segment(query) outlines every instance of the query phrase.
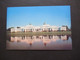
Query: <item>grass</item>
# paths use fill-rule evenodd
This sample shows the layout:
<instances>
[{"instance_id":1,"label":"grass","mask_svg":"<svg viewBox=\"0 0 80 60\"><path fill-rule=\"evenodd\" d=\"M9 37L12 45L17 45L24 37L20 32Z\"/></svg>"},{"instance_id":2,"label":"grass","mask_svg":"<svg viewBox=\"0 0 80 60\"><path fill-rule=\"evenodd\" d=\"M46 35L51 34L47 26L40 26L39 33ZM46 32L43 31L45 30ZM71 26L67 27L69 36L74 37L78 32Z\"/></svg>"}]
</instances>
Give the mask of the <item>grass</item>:
<instances>
[{"instance_id":1,"label":"grass","mask_svg":"<svg viewBox=\"0 0 80 60\"><path fill-rule=\"evenodd\" d=\"M55 32L19 32L13 33L7 32L7 35L16 36L26 36L39 35L71 35L71 31L59 31Z\"/></svg>"}]
</instances>

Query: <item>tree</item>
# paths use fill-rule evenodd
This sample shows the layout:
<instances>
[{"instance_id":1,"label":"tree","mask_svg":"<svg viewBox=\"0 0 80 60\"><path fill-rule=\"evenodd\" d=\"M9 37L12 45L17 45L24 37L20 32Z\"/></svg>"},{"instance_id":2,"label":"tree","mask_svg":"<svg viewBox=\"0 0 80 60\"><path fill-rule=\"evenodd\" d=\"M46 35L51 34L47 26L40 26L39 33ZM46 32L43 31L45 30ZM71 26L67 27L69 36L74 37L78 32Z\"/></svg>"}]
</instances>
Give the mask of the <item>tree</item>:
<instances>
[{"instance_id":1,"label":"tree","mask_svg":"<svg viewBox=\"0 0 80 60\"><path fill-rule=\"evenodd\" d=\"M16 27L19 28L21 27Z\"/></svg>"},{"instance_id":2,"label":"tree","mask_svg":"<svg viewBox=\"0 0 80 60\"><path fill-rule=\"evenodd\" d=\"M13 28L15 27L10 27Z\"/></svg>"}]
</instances>

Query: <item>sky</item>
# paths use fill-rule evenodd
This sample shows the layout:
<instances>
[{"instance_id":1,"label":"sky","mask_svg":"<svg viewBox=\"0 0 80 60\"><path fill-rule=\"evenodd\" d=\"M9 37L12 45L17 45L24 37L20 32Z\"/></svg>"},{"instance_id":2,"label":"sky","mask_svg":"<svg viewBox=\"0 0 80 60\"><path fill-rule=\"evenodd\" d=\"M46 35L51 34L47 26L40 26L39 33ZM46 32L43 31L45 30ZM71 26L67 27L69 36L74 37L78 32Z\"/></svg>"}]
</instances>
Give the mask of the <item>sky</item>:
<instances>
[{"instance_id":1,"label":"sky","mask_svg":"<svg viewBox=\"0 0 80 60\"><path fill-rule=\"evenodd\" d=\"M7 7L7 28L14 27L20 27L25 26L29 24L31 24L35 26L39 26L43 25L44 21L46 24L57 26L67 25L70 29L71 25L71 21L70 6L68 5L66 6L31 6L17 7Z\"/></svg>"}]
</instances>

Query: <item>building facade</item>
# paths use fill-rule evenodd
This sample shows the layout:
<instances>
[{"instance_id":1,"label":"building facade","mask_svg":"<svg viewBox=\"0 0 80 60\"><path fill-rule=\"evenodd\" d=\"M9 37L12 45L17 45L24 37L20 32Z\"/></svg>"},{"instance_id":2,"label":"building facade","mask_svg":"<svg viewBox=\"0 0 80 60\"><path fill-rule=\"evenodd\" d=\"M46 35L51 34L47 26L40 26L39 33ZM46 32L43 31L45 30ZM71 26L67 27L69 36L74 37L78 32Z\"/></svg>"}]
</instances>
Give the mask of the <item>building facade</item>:
<instances>
[{"instance_id":1,"label":"building facade","mask_svg":"<svg viewBox=\"0 0 80 60\"><path fill-rule=\"evenodd\" d=\"M23 27L20 27L12 28L11 27L10 32L47 32L60 31L67 31L67 27L65 26L60 27L56 26L52 26L48 24L44 24L41 26L34 26L31 24L28 25Z\"/></svg>"}]
</instances>

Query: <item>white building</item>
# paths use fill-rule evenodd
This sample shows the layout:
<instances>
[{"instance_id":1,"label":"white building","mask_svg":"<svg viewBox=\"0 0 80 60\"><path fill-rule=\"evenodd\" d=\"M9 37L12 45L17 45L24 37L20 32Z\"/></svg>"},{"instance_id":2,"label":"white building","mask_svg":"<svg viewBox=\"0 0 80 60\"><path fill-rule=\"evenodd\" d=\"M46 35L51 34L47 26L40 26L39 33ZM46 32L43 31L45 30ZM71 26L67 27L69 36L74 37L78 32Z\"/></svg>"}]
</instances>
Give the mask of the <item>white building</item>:
<instances>
[{"instance_id":1,"label":"white building","mask_svg":"<svg viewBox=\"0 0 80 60\"><path fill-rule=\"evenodd\" d=\"M66 31L67 30L66 26L58 27L60 26L52 26L48 24L44 24L41 26L35 26L30 24L28 25L23 27L15 28L11 28L10 31L13 32L45 32L58 31L63 30L61 31Z\"/></svg>"},{"instance_id":2,"label":"white building","mask_svg":"<svg viewBox=\"0 0 80 60\"><path fill-rule=\"evenodd\" d=\"M65 31L67 31L67 27L66 26L62 26L60 29L60 30Z\"/></svg>"}]
</instances>

